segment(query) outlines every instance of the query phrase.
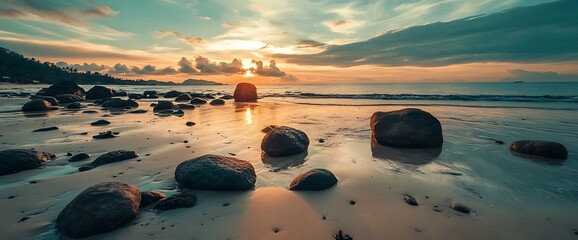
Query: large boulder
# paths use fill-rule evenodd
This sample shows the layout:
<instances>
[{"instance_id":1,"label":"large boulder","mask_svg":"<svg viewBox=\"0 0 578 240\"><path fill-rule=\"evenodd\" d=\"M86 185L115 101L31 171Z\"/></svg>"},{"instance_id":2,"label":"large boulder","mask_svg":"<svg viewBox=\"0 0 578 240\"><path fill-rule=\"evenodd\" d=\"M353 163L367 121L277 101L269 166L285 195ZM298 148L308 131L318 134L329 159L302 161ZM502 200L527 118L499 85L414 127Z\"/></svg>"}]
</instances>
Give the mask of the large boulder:
<instances>
[{"instance_id":1,"label":"large boulder","mask_svg":"<svg viewBox=\"0 0 578 240\"><path fill-rule=\"evenodd\" d=\"M176 97L175 101L188 101L192 100L192 98L189 94L185 93L183 94L182 94Z\"/></svg>"},{"instance_id":2,"label":"large boulder","mask_svg":"<svg viewBox=\"0 0 578 240\"><path fill-rule=\"evenodd\" d=\"M143 95L142 94L132 93L130 94L128 94L128 98L131 99L139 99L143 98Z\"/></svg>"},{"instance_id":3,"label":"large boulder","mask_svg":"<svg viewBox=\"0 0 578 240\"><path fill-rule=\"evenodd\" d=\"M326 169L312 169L296 177L291 183L289 189L297 191L302 190L324 190L332 187L337 184L338 180L332 172Z\"/></svg>"},{"instance_id":4,"label":"large boulder","mask_svg":"<svg viewBox=\"0 0 578 240\"><path fill-rule=\"evenodd\" d=\"M30 97L32 98L30 99L41 99L47 101L53 106L58 106L59 104L57 99L51 96L46 96L34 95Z\"/></svg>"},{"instance_id":5,"label":"large boulder","mask_svg":"<svg viewBox=\"0 0 578 240\"><path fill-rule=\"evenodd\" d=\"M173 90L166 92L164 95L165 98L173 98L177 97L182 94L183 94L183 92Z\"/></svg>"},{"instance_id":6,"label":"large boulder","mask_svg":"<svg viewBox=\"0 0 578 240\"><path fill-rule=\"evenodd\" d=\"M250 83L239 83L238 85L237 83L233 96L236 102L253 102L257 101L257 90L255 85Z\"/></svg>"},{"instance_id":7,"label":"large boulder","mask_svg":"<svg viewBox=\"0 0 578 240\"><path fill-rule=\"evenodd\" d=\"M86 189L77 196L61 211L56 220L56 228L58 232L68 237L77 238L81 238L111 231L122 226L137 216L141 198L141 194L138 188L134 185L118 182L105 182L93 186Z\"/></svg>"},{"instance_id":8,"label":"large boulder","mask_svg":"<svg viewBox=\"0 0 578 240\"><path fill-rule=\"evenodd\" d=\"M193 98L190 102L192 104L205 104L207 103L207 99L206 101L205 99L196 97L197 98Z\"/></svg>"},{"instance_id":9,"label":"large boulder","mask_svg":"<svg viewBox=\"0 0 578 240\"><path fill-rule=\"evenodd\" d=\"M178 108L178 106L174 105L173 102L169 101L160 101L154 106L153 111L155 111L156 112L164 110L177 110Z\"/></svg>"},{"instance_id":10,"label":"large boulder","mask_svg":"<svg viewBox=\"0 0 578 240\"><path fill-rule=\"evenodd\" d=\"M51 85L49 88L41 90L37 95L51 96L55 96L65 94L73 94L79 96L84 96L86 91L75 83L70 81L64 81Z\"/></svg>"},{"instance_id":11,"label":"large boulder","mask_svg":"<svg viewBox=\"0 0 578 240\"><path fill-rule=\"evenodd\" d=\"M94 167L95 167L106 164L122 161L130 159L136 158L140 155L134 151L124 150L115 150L102 155L96 159L90 164Z\"/></svg>"},{"instance_id":12,"label":"large boulder","mask_svg":"<svg viewBox=\"0 0 578 240\"><path fill-rule=\"evenodd\" d=\"M32 150L22 149L10 149L6 150L0 151L0 175L4 175L8 174L41 167L44 163L50 159L55 157L53 153L40 152Z\"/></svg>"},{"instance_id":13,"label":"large boulder","mask_svg":"<svg viewBox=\"0 0 578 240\"><path fill-rule=\"evenodd\" d=\"M387 112L375 112L371 118L370 124L372 132L372 136L379 144L392 147L405 148L441 148L443 143L442 129L439 120L429 113L419 109L410 108L400 110Z\"/></svg>"},{"instance_id":14,"label":"large boulder","mask_svg":"<svg viewBox=\"0 0 578 240\"><path fill-rule=\"evenodd\" d=\"M89 100L93 100L106 98L110 98L114 96L114 94L112 90L106 87L102 86L95 86L86 92L86 99Z\"/></svg>"},{"instance_id":15,"label":"large boulder","mask_svg":"<svg viewBox=\"0 0 578 240\"><path fill-rule=\"evenodd\" d=\"M556 142L545 141L525 140L521 140L513 142L509 146L510 150L518 153L536 156L547 158L564 160L567 159L568 154L567 150L564 145Z\"/></svg>"},{"instance_id":16,"label":"large boulder","mask_svg":"<svg viewBox=\"0 0 578 240\"><path fill-rule=\"evenodd\" d=\"M84 101L84 100L85 99L80 96L72 94L62 94L60 95L56 95L55 97L58 101L58 102L62 104L67 103L77 102Z\"/></svg>"},{"instance_id":17,"label":"large boulder","mask_svg":"<svg viewBox=\"0 0 578 240\"><path fill-rule=\"evenodd\" d=\"M115 98L112 99L103 103L102 106L102 107L109 108L129 108L127 107L134 108L138 108L139 106L139 104L135 101L131 99L126 100Z\"/></svg>"},{"instance_id":18,"label":"large boulder","mask_svg":"<svg viewBox=\"0 0 578 240\"><path fill-rule=\"evenodd\" d=\"M47 111L52 109L51 106L52 106L51 103L45 100L36 98L38 99L33 99L29 101L22 106L21 110L25 112L32 111Z\"/></svg>"},{"instance_id":19,"label":"large boulder","mask_svg":"<svg viewBox=\"0 0 578 240\"><path fill-rule=\"evenodd\" d=\"M185 161L178 165L175 171L175 177L180 186L185 188L201 190L245 190L253 188L256 180L256 174L254 168L249 162L231 157L220 156L216 155L205 155L189 160Z\"/></svg>"},{"instance_id":20,"label":"large boulder","mask_svg":"<svg viewBox=\"0 0 578 240\"><path fill-rule=\"evenodd\" d=\"M221 99L215 99L213 100L208 104L212 105L216 105L214 106L219 105L224 105L225 103L225 101Z\"/></svg>"},{"instance_id":21,"label":"large boulder","mask_svg":"<svg viewBox=\"0 0 578 240\"><path fill-rule=\"evenodd\" d=\"M285 126L279 126L274 128L267 133L262 140L261 145L261 149L266 153L271 156L285 156L292 155L300 153L307 151L309 143L309 138L303 131L289 127Z\"/></svg>"}]
</instances>

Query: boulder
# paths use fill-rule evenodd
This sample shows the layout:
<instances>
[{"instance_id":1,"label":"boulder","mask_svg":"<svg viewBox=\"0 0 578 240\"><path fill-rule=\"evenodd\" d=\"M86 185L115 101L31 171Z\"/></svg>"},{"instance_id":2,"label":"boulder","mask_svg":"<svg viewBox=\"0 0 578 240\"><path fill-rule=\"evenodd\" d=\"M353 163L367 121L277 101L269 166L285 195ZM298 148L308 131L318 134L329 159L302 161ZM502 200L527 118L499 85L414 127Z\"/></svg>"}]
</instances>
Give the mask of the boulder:
<instances>
[{"instance_id":1,"label":"boulder","mask_svg":"<svg viewBox=\"0 0 578 240\"><path fill-rule=\"evenodd\" d=\"M34 111L47 111L52 109L51 107L52 105L48 101L41 99L32 99L23 105L21 109L25 112Z\"/></svg>"},{"instance_id":2,"label":"boulder","mask_svg":"<svg viewBox=\"0 0 578 240\"><path fill-rule=\"evenodd\" d=\"M163 210L164 211L179 208L189 208L195 206L197 202L197 198L194 194L189 192L184 192L186 193L181 193L177 194L164 198L157 202L154 208L159 210Z\"/></svg>"},{"instance_id":3,"label":"boulder","mask_svg":"<svg viewBox=\"0 0 578 240\"><path fill-rule=\"evenodd\" d=\"M178 109L178 106L174 105L173 102L169 101L160 101L154 106L153 111L155 111L156 112L164 110L174 110Z\"/></svg>"},{"instance_id":4,"label":"boulder","mask_svg":"<svg viewBox=\"0 0 578 240\"><path fill-rule=\"evenodd\" d=\"M86 153L79 153L71 157L68 161L71 162L76 162L84 160L90 158L90 154Z\"/></svg>"},{"instance_id":5,"label":"boulder","mask_svg":"<svg viewBox=\"0 0 578 240\"><path fill-rule=\"evenodd\" d=\"M70 103L65 107L68 109L78 109L85 108L86 106L81 104L80 102L72 102L74 103Z\"/></svg>"},{"instance_id":6,"label":"boulder","mask_svg":"<svg viewBox=\"0 0 578 240\"><path fill-rule=\"evenodd\" d=\"M266 153L271 156L285 156L292 155L300 153L307 151L309 143L309 138L303 131L289 127L285 126L279 126L272 129L266 134L262 140L261 145L261 149Z\"/></svg>"},{"instance_id":7,"label":"boulder","mask_svg":"<svg viewBox=\"0 0 578 240\"><path fill-rule=\"evenodd\" d=\"M194 98L189 102L192 104L206 104L207 102L208 101L202 98L200 98L196 97L198 98Z\"/></svg>"},{"instance_id":8,"label":"boulder","mask_svg":"<svg viewBox=\"0 0 578 240\"><path fill-rule=\"evenodd\" d=\"M180 109L187 110L194 110L196 108L195 105L189 104L177 104L177 105Z\"/></svg>"},{"instance_id":9,"label":"boulder","mask_svg":"<svg viewBox=\"0 0 578 240\"><path fill-rule=\"evenodd\" d=\"M413 108L408 108L389 112L376 112L372 115L370 123L372 134L372 138L382 145L400 148L441 148L443 143L443 138L441 125L437 118L427 112Z\"/></svg>"},{"instance_id":10,"label":"boulder","mask_svg":"<svg viewBox=\"0 0 578 240\"><path fill-rule=\"evenodd\" d=\"M513 142L509 145L509 149L514 152L524 154L530 155L547 158L564 160L567 159L568 152L564 145L556 142L545 141L525 140L521 140Z\"/></svg>"},{"instance_id":11,"label":"boulder","mask_svg":"<svg viewBox=\"0 0 578 240\"><path fill-rule=\"evenodd\" d=\"M49 88L41 90L37 95L51 96L55 96L65 94L71 94L79 96L84 96L86 91L75 83L70 81L63 81L58 83L57 83L50 86Z\"/></svg>"},{"instance_id":12,"label":"boulder","mask_svg":"<svg viewBox=\"0 0 578 240\"><path fill-rule=\"evenodd\" d=\"M300 191L301 190L323 190L328 189L336 185L338 181L334 174L330 171L326 169L313 169L297 176L291 183L289 187L290 190Z\"/></svg>"},{"instance_id":13,"label":"boulder","mask_svg":"<svg viewBox=\"0 0 578 240\"><path fill-rule=\"evenodd\" d=\"M221 99L215 99L213 100L208 104L213 105L224 105L225 103L225 101Z\"/></svg>"},{"instance_id":14,"label":"boulder","mask_svg":"<svg viewBox=\"0 0 578 240\"><path fill-rule=\"evenodd\" d=\"M183 94L183 92L173 90L166 92L164 95L165 98L173 98L177 97L182 94Z\"/></svg>"},{"instance_id":15,"label":"boulder","mask_svg":"<svg viewBox=\"0 0 578 240\"><path fill-rule=\"evenodd\" d=\"M192 100L192 98L189 94L183 93L185 94L182 94L176 97L175 101L188 101Z\"/></svg>"},{"instance_id":16,"label":"boulder","mask_svg":"<svg viewBox=\"0 0 578 240\"><path fill-rule=\"evenodd\" d=\"M109 108L129 108L127 107L134 108L138 108L139 106L139 104L133 100L131 99L126 100L114 98L115 99L112 99L103 103L102 106L102 107Z\"/></svg>"},{"instance_id":17,"label":"boulder","mask_svg":"<svg viewBox=\"0 0 578 240\"><path fill-rule=\"evenodd\" d=\"M93 139L103 139L114 138L116 137L114 133L111 131L105 131L107 132L102 132L97 135L93 136Z\"/></svg>"},{"instance_id":18,"label":"boulder","mask_svg":"<svg viewBox=\"0 0 578 240\"><path fill-rule=\"evenodd\" d=\"M140 155L134 151L124 150L115 150L102 155L96 159L90 164L94 167L95 167L106 164L132 159L136 158Z\"/></svg>"},{"instance_id":19,"label":"boulder","mask_svg":"<svg viewBox=\"0 0 578 240\"><path fill-rule=\"evenodd\" d=\"M131 99L142 99L143 97L143 95L141 94L136 94L132 93L134 94L128 94L128 98Z\"/></svg>"},{"instance_id":20,"label":"boulder","mask_svg":"<svg viewBox=\"0 0 578 240\"><path fill-rule=\"evenodd\" d=\"M59 104L57 99L51 96L46 96L34 95L30 97L32 98L30 99L41 99L47 101L53 106L58 106Z\"/></svg>"},{"instance_id":21,"label":"boulder","mask_svg":"<svg viewBox=\"0 0 578 240\"><path fill-rule=\"evenodd\" d=\"M50 159L55 157L53 153L40 152L32 150L22 149L10 149L6 150L0 151L0 175L4 175L8 174L41 167L44 163Z\"/></svg>"},{"instance_id":22,"label":"boulder","mask_svg":"<svg viewBox=\"0 0 578 240\"><path fill-rule=\"evenodd\" d=\"M257 89L255 85L250 83L239 83L238 85L237 83L233 96L236 102L256 102L257 100Z\"/></svg>"},{"instance_id":23,"label":"boulder","mask_svg":"<svg viewBox=\"0 0 578 240\"><path fill-rule=\"evenodd\" d=\"M58 130L59 128L55 126L51 126L53 127L47 127L34 130L31 132L42 132L49 131Z\"/></svg>"},{"instance_id":24,"label":"boulder","mask_svg":"<svg viewBox=\"0 0 578 240\"><path fill-rule=\"evenodd\" d=\"M105 98L110 98L114 96L114 94L112 90L106 87L102 86L95 86L86 92L86 99L89 100L93 100Z\"/></svg>"},{"instance_id":25,"label":"boulder","mask_svg":"<svg viewBox=\"0 0 578 240\"><path fill-rule=\"evenodd\" d=\"M254 168L249 162L235 158L209 154L185 161L178 165L175 171L175 177L180 186L185 188L203 190L246 190L254 188L256 178L256 174Z\"/></svg>"},{"instance_id":26,"label":"boulder","mask_svg":"<svg viewBox=\"0 0 578 240\"><path fill-rule=\"evenodd\" d=\"M115 97L124 97L128 96L128 93L124 91L119 91L117 92L113 92Z\"/></svg>"},{"instance_id":27,"label":"boulder","mask_svg":"<svg viewBox=\"0 0 578 240\"><path fill-rule=\"evenodd\" d=\"M154 99L159 98L158 96L158 92L154 90L147 90L149 91L144 91L143 94L143 98Z\"/></svg>"},{"instance_id":28,"label":"boulder","mask_svg":"<svg viewBox=\"0 0 578 240\"><path fill-rule=\"evenodd\" d=\"M146 192L141 192L141 200L140 207L146 206L151 204L156 203L160 200L166 197L166 196L164 193L156 191L144 191Z\"/></svg>"},{"instance_id":29,"label":"boulder","mask_svg":"<svg viewBox=\"0 0 578 240\"><path fill-rule=\"evenodd\" d=\"M102 126L109 125L110 123L109 121L102 119L91 123L91 126Z\"/></svg>"},{"instance_id":30,"label":"boulder","mask_svg":"<svg viewBox=\"0 0 578 240\"><path fill-rule=\"evenodd\" d=\"M58 102L62 104L64 103L68 103L84 101L85 100L81 97L77 95L71 94L62 94L60 95L56 95L55 97L58 101Z\"/></svg>"},{"instance_id":31,"label":"boulder","mask_svg":"<svg viewBox=\"0 0 578 240\"><path fill-rule=\"evenodd\" d=\"M55 224L57 231L67 237L78 238L86 237L111 231L122 226L137 216L140 204L141 196L139 189L134 185L118 182L105 182L93 186L86 189L77 196L61 211L56 220Z\"/></svg>"}]
</instances>

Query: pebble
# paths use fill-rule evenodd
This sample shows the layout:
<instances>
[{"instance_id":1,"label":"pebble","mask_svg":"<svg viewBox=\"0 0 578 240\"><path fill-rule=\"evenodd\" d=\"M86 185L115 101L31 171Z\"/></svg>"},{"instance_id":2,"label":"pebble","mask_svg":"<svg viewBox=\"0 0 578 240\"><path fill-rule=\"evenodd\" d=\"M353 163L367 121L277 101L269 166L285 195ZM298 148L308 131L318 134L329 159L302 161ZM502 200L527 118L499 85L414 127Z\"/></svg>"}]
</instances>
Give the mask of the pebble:
<instances>
[{"instance_id":1,"label":"pebble","mask_svg":"<svg viewBox=\"0 0 578 240\"><path fill-rule=\"evenodd\" d=\"M414 206L418 206L419 205L417 201L413 196L406 194L405 193L404 198L405 202L410 205Z\"/></svg>"},{"instance_id":2,"label":"pebble","mask_svg":"<svg viewBox=\"0 0 578 240\"><path fill-rule=\"evenodd\" d=\"M471 209L468 207L456 201L452 201L450 204L450 207L456 211L468 214L471 212Z\"/></svg>"}]
</instances>

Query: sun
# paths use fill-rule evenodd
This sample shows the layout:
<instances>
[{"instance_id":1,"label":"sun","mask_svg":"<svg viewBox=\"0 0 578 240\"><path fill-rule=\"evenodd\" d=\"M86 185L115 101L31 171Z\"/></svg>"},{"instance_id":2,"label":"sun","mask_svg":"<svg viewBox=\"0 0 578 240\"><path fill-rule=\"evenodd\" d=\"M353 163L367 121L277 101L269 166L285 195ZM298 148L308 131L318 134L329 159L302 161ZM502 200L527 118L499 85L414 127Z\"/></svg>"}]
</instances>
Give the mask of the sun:
<instances>
[{"instance_id":1,"label":"sun","mask_svg":"<svg viewBox=\"0 0 578 240\"><path fill-rule=\"evenodd\" d=\"M252 77L255 75L250 71L252 70L248 69L244 72L246 73L242 76L247 77Z\"/></svg>"}]
</instances>

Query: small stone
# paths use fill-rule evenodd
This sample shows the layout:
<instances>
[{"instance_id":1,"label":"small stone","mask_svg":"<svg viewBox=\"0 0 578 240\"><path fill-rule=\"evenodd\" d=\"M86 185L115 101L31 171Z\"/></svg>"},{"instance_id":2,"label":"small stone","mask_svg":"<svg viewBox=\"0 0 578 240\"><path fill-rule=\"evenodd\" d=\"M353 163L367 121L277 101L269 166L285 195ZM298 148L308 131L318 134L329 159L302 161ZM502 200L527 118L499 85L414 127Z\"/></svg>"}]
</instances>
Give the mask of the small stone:
<instances>
[{"instance_id":1,"label":"small stone","mask_svg":"<svg viewBox=\"0 0 578 240\"><path fill-rule=\"evenodd\" d=\"M157 203L154 208L159 210L163 210L164 211L179 208L189 208L195 206L197 202L197 199L195 195L191 193L182 193L174 195L162 199L158 202Z\"/></svg>"},{"instance_id":2,"label":"small stone","mask_svg":"<svg viewBox=\"0 0 578 240\"><path fill-rule=\"evenodd\" d=\"M356 201L352 200L350 200L349 203L351 205L355 205L356 203Z\"/></svg>"},{"instance_id":3,"label":"small stone","mask_svg":"<svg viewBox=\"0 0 578 240\"><path fill-rule=\"evenodd\" d=\"M90 158L90 155L87 153L81 153L77 154L71 157L68 161L71 162L75 162L84 160Z\"/></svg>"},{"instance_id":4,"label":"small stone","mask_svg":"<svg viewBox=\"0 0 578 240\"><path fill-rule=\"evenodd\" d=\"M500 144L500 145L504 144L504 142L500 140L496 140L494 141L496 144Z\"/></svg>"},{"instance_id":5,"label":"small stone","mask_svg":"<svg viewBox=\"0 0 578 240\"><path fill-rule=\"evenodd\" d=\"M215 99L213 100L208 104L213 105L224 105L225 103L225 101L221 99Z\"/></svg>"},{"instance_id":6,"label":"small stone","mask_svg":"<svg viewBox=\"0 0 578 240\"><path fill-rule=\"evenodd\" d=\"M164 193L156 191L144 191L146 192L141 192L141 200L140 207L146 206L151 204L156 203L162 199L166 197L166 196Z\"/></svg>"},{"instance_id":7,"label":"small stone","mask_svg":"<svg viewBox=\"0 0 578 240\"><path fill-rule=\"evenodd\" d=\"M324 143L325 141L325 139L321 138L317 141L320 143Z\"/></svg>"},{"instance_id":8,"label":"small stone","mask_svg":"<svg viewBox=\"0 0 578 240\"><path fill-rule=\"evenodd\" d=\"M452 201L450 204L450 207L456 211L468 214L471 212L471 209L468 207L456 201Z\"/></svg>"},{"instance_id":9,"label":"small stone","mask_svg":"<svg viewBox=\"0 0 578 240\"><path fill-rule=\"evenodd\" d=\"M27 216L23 217L17 222L19 223L27 220L31 218Z\"/></svg>"},{"instance_id":10,"label":"small stone","mask_svg":"<svg viewBox=\"0 0 578 240\"><path fill-rule=\"evenodd\" d=\"M414 206L418 206L419 205L417 201L413 196L406 194L405 193L404 198L405 202L410 205Z\"/></svg>"},{"instance_id":11,"label":"small stone","mask_svg":"<svg viewBox=\"0 0 578 240\"><path fill-rule=\"evenodd\" d=\"M65 155L69 156L72 156L72 153L69 152Z\"/></svg>"},{"instance_id":12,"label":"small stone","mask_svg":"<svg viewBox=\"0 0 578 240\"><path fill-rule=\"evenodd\" d=\"M188 121L187 123L186 121L186 126L190 126L189 127L196 125L196 123L194 122Z\"/></svg>"},{"instance_id":13,"label":"small stone","mask_svg":"<svg viewBox=\"0 0 578 240\"><path fill-rule=\"evenodd\" d=\"M102 132L97 135L93 136L94 139L101 139L114 138L116 137L113 133L112 131L108 131L106 132Z\"/></svg>"},{"instance_id":14,"label":"small stone","mask_svg":"<svg viewBox=\"0 0 578 240\"><path fill-rule=\"evenodd\" d=\"M101 120L103 119L96 121L91 123L91 126L102 126L109 125L110 123L109 121L105 120Z\"/></svg>"},{"instance_id":15,"label":"small stone","mask_svg":"<svg viewBox=\"0 0 578 240\"><path fill-rule=\"evenodd\" d=\"M271 230L275 233L277 233L281 231L281 228L277 227L275 227Z\"/></svg>"},{"instance_id":16,"label":"small stone","mask_svg":"<svg viewBox=\"0 0 578 240\"><path fill-rule=\"evenodd\" d=\"M338 233L334 234L334 236L333 236L335 240L352 240L354 239L350 236L346 234L344 235L342 232L342 230L339 230Z\"/></svg>"},{"instance_id":17,"label":"small stone","mask_svg":"<svg viewBox=\"0 0 578 240\"><path fill-rule=\"evenodd\" d=\"M49 127L37 129L32 132L40 132L49 131L58 130L59 128L55 126L51 127Z\"/></svg>"}]
</instances>

